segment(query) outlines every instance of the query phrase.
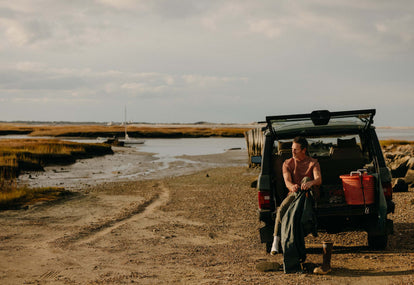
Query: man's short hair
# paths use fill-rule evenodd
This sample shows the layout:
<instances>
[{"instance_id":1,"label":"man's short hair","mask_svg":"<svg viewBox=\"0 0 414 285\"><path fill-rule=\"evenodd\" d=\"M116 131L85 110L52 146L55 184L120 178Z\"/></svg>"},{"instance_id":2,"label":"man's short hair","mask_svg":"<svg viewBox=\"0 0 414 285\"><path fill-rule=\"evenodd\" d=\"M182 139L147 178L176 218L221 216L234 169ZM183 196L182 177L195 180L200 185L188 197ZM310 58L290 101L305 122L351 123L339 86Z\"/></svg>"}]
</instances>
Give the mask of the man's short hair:
<instances>
[{"instance_id":1,"label":"man's short hair","mask_svg":"<svg viewBox=\"0 0 414 285\"><path fill-rule=\"evenodd\" d=\"M306 148L307 150L308 146L308 142L305 137L301 136L298 136L293 139L294 144L295 143L300 144L301 148L302 149Z\"/></svg>"}]
</instances>

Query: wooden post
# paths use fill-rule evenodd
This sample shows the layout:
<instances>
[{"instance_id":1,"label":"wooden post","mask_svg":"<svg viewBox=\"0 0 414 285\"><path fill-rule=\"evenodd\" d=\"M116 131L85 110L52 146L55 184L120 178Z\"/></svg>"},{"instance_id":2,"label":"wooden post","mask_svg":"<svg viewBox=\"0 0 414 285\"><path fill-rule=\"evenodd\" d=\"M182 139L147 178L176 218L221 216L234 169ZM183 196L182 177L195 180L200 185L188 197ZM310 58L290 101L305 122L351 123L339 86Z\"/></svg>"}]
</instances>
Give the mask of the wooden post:
<instances>
[{"instance_id":1,"label":"wooden post","mask_svg":"<svg viewBox=\"0 0 414 285\"><path fill-rule=\"evenodd\" d=\"M246 141L249 159L249 168L260 166L258 163L253 163L252 161L252 157L255 156L261 156L262 154L262 150L264 142L264 135L262 129L263 128L256 128L254 129L248 130L245 134Z\"/></svg>"}]
</instances>

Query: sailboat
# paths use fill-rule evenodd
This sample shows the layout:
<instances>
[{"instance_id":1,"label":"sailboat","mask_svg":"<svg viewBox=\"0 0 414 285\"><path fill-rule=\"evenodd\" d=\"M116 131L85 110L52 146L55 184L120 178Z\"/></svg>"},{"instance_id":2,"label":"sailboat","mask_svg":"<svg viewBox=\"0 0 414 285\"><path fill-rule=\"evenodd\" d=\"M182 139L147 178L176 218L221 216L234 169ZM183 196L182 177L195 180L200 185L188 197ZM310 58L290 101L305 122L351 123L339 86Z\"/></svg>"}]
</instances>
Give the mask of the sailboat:
<instances>
[{"instance_id":1,"label":"sailboat","mask_svg":"<svg viewBox=\"0 0 414 285\"><path fill-rule=\"evenodd\" d=\"M130 138L127 132L127 119L126 121L127 115L127 110L125 105L124 118L125 136L125 138L120 140L122 143L123 141L125 145L132 144L144 144L144 140L134 139L135 138Z\"/></svg>"}]
</instances>

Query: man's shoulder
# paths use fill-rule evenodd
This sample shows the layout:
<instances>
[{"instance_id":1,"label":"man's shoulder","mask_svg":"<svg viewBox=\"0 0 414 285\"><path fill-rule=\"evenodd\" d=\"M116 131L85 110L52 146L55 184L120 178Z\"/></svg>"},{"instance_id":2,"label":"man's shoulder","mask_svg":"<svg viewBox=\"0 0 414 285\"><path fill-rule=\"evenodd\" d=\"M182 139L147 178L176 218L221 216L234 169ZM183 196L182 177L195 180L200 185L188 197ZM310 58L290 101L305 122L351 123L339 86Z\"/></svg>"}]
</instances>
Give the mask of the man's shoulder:
<instances>
[{"instance_id":1,"label":"man's shoulder","mask_svg":"<svg viewBox=\"0 0 414 285\"><path fill-rule=\"evenodd\" d=\"M315 158L313 158L309 156L308 156L300 162L303 164L310 165L314 165L319 164L318 160Z\"/></svg>"},{"instance_id":2,"label":"man's shoulder","mask_svg":"<svg viewBox=\"0 0 414 285\"><path fill-rule=\"evenodd\" d=\"M289 158L284 161L284 164L290 164L294 162L294 158L292 157L293 158Z\"/></svg>"},{"instance_id":3,"label":"man's shoulder","mask_svg":"<svg viewBox=\"0 0 414 285\"><path fill-rule=\"evenodd\" d=\"M308 157L310 162L313 163L318 163L318 160L315 158L313 158L309 156L310 157Z\"/></svg>"},{"instance_id":4,"label":"man's shoulder","mask_svg":"<svg viewBox=\"0 0 414 285\"><path fill-rule=\"evenodd\" d=\"M313 167L319 168L320 166L318 160L315 158L309 157L309 165Z\"/></svg>"},{"instance_id":5,"label":"man's shoulder","mask_svg":"<svg viewBox=\"0 0 414 285\"><path fill-rule=\"evenodd\" d=\"M307 156L304 160L300 161L300 163L311 164L319 164L318 160L315 158L313 158L309 156ZM284 164L289 165L293 165L295 164L295 160L292 156L292 158L289 158L284 161Z\"/></svg>"}]
</instances>

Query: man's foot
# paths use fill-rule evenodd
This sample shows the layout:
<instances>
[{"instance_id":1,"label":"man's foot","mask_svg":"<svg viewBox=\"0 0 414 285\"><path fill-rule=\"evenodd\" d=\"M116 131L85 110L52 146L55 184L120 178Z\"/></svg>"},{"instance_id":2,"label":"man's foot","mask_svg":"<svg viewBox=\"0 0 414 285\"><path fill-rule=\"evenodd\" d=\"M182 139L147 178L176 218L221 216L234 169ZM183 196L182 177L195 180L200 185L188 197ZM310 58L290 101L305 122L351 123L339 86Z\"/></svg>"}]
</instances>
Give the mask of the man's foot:
<instances>
[{"instance_id":1,"label":"man's foot","mask_svg":"<svg viewBox=\"0 0 414 285\"><path fill-rule=\"evenodd\" d=\"M314 274L325 275L331 272L331 268L327 268L325 271L322 266L319 267L315 268L313 272Z\"/></svg>"},{"instance_id":2,"label":"man's foot","mask_svg":"<svg viewBox=\"0 0 414 285\"><path fill-rule=\"evenodd\" d=\"M270 254L273 255L275 255L279 253L280 252L280 248L279 246L280 242L280 238L279 236L275 236L273 241L271 250Z\"/></svg>"}]
</instances>

